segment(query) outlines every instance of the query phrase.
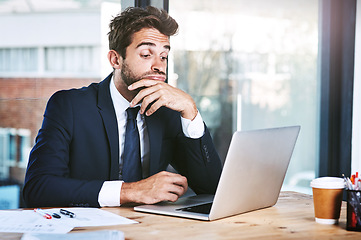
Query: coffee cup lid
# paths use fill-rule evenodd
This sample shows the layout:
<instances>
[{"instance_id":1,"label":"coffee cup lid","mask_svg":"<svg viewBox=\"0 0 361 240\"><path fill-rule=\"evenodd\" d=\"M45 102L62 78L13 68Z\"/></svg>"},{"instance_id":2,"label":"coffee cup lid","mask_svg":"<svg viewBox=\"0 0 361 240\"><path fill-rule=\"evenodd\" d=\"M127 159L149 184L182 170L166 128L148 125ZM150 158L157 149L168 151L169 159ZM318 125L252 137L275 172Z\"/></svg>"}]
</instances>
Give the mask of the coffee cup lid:
<instances>
[{"instance_id":1,"label":"coffee cup lid","mask_svg":"<svg viewBox=\"0 0 361 240\"><path fill-rule=\"evenodd\" d=\"M340 189L345 188L345 183L343 178L333 177L320 177L322 178L317 178L311 181L311 184L310 184L312 188L317 188L334 189Z\"/></svg>"}]
</instances>

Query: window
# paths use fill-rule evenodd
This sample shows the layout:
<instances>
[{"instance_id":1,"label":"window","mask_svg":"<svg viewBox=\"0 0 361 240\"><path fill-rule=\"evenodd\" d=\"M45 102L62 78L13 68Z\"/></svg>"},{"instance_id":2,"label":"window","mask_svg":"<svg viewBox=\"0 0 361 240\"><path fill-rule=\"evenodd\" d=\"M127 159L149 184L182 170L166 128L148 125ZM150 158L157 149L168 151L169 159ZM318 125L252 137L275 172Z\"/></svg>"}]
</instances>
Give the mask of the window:
<instances>
[{"instance_id":1,"label":"window","mask_svg":"<svg viewBox=\"0 0 361 240\"><path fill-rule=\"evenodd\" d=\"M32 73L38 76L58 75L73 74L84 76L91 74L96 75L99 71L99 62L96 57L98 56L96 47L90 46L74 46L64 47L61 46L57 47L49 47L27 48L6 48L0 49L0 74L7 76L19 75L30 76L26 74Z\"/></svg>"},{"instance_id":2,"label":"window","mask_svg":"<svg viewBox=\"0 0 361 240\"><path fill-rule=\"evenodd\" d=\"M295 0L291 1L277 0L233 1L229 0L201 1L181 1L169 0L169 14L179 22L179 34L171 39L172 53L169 63L169 81L191 94L196 101L203 118L210 129L217 149L222 159L225 157L232 134L235 130L247 130L292 125L301 125L301 132L284 183L284 188L310 193L309 180L315 177L318 161L318 124L319 84L317 76L318 42L318 2L310 0Z\"/></svg>"},{"instance_id":3,"label":"window","mask_svg":"<svg viewBox=\"0 0 361 240\"><path fill-rule=\"evenodd\" d=\"M107 39L108 26L110 18L120 11L120 0L69 0L65 1L57 0L33 0L26 4L22 1L0 1L0 29L3 34L0 38L0 185L17 185L17 195L13 194L9 199L4 197L0 199L0 208L24 207L18 201L25 174L29 153L42 122L46 104L51 95L59 90L83 87L95 82L99 82L112 71L107 59L108 44ZM6 193L1 191L0 196Z\"/></svg>"},{"instance_id":4,"label":"window","mask_svg":"<svg viewBox=\"0 0 361 240\"><path fill-rule=\"evenodd\" d=\"M95 67L95 58L93 52L93 47L88 47L82 46L84 47L45 47L45 72L62 72L75 73L90 72L94 71Z\"/></svg>"},{"instance_id":5,"label":"window","mask_svg":"<svg viewBox=\"0 0 361 240\"><path fill-rule=\"evenodd\" d=\"M16 130L14 129L9 129L8 137L9 139L9 149L8 162L10 166L14 166L16 162L17 156L17 141Z\"/></svg>"},{"instance_id":6,"label":"window","mask_svg":"<svg viewBox=\"0 0 361 240\"><path fill-rule=\"evenodd\" d=\"M17 167L26 168L27 162L28 162L28 158L31 148L30 133L31 133L29 129L0 128L0 142L1 146L0 163L0 180L8 178L10 172L9 168L13 167Z\"/></svg>"},{"instance_id":7,"label":"window","mask_svg":"<svg viewBox=\"0 0 361 240\"><path fill-rule=\"evenodd\" d=\"M38 53L37 48L0 48L0 72L30 72L37 71L38 67Z\"/></svg>"}]
</instances>

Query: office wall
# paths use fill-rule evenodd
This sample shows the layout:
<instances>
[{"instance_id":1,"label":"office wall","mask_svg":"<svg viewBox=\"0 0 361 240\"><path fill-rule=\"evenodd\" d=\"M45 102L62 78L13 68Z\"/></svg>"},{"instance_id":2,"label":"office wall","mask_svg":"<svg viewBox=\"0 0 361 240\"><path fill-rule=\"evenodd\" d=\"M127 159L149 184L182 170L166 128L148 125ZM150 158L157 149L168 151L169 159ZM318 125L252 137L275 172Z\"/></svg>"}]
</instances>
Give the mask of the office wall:
<instances>
[{"instance_id":1,"label":"office wall","mask_svg":"<svg viewBox=\"0 0 361 240\"><path fill-rule=\"evenodd\" d=\"M3 14L0 17L0 29L2 33L4 33L0 39L0 47L18 47L49 46L73 46L100 45L100 11L79 12L65 12L33 13Z\"/></svg>"}]
</instances>

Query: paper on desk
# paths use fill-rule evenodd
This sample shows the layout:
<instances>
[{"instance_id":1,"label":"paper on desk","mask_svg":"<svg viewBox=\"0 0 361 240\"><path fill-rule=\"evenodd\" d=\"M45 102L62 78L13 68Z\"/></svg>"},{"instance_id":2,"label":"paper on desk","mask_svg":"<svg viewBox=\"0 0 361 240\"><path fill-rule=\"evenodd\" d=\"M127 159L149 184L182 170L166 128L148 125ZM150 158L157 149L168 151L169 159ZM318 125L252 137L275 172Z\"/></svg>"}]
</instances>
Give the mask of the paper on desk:
<instances>
[{"instance_id":1,"label":"paper on desk","mask_svg":"<svg viewBox=\"0 0 361 240\"><path fill-rule=\"evenodd\" d=\"M60 219L53 218L51 219L46 219L32 210L26 210L18 211L14 210L8 211L0 211L0 232L10 232L33 233L66 233L70 231L75 227L104 226L111 225L130 224L137 223L137 222L97 208L66 208L66 209L75 213L77 217L72 218L62 215ZM60 207L55 209L47 209L43 210L49 214L56 213L60 214Z\"/></svg>"},{"instance_id":2,"label":"paper on desk","mask_svg":"<svg viewBox=\"0 0 361 240\"><path fill-rule=\"evenodd\" d=\"M55 208L51 209L45 209L44 211L50 214L55 213L61 215L61 219L50 219L65 225L69 225L73 227L81 227L102 226L116 225L131 224L138 223L138 222L126 218L107 211L95 208L61 208L75 213L76 217L75 218L71 218L60 214L60 208Z\"/></svg>"},{"instance_id":3,"label":"paper on desk","mask_svg":"<svg viewBox=\"0 0 361 240\"><path fill-rule=\"evenodd\" d=\"M32 233L66 233L72 230L73 228L72 226L59 224L50 219L46 219L34 212L29 210L25 211L19 211L14 210L10 211L0 211L0 232L9 232Z\"/></svg>"},{"instance_id":4,"label":"paper on desk","mask_svg":"<svg viewBox=\"0 0 361 240\"><path fill-rule=\"evenodd\" d=\"M124 240L124 233L120 231L110 230L106 230L102 231L98 231L86 232L79 233L59 234L45 234L31 233L27 233L22 236L21 240L50 240L48 239L55 240L108 240Z\"/></svg>"}]
</instances>

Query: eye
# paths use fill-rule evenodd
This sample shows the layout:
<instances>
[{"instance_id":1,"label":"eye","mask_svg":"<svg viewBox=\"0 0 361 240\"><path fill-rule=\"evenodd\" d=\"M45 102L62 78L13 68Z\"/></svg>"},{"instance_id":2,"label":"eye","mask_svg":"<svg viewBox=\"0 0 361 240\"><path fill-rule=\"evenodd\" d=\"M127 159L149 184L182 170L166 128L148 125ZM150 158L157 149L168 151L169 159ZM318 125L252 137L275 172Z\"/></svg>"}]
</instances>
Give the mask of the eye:
<instances>
[{"instance_id":1,"label":"eye","mask_svg":"<svg viewBox=\"0 0 361 240\"><path fill-rule=\"evenodd\" d=\"M146 58L144 59L151 57L152 53L148 50L144 49L146 50L143 50L139 52L139 56L142 58Z\"/></svg>"},{"instance_id":2,"label":"eye","mask_svg":"<svg viewBox=\"0 0 361 240\"><path fill-rule=\"evenodd\" d=\"M164 52L159 55L162 62L163 61L167 61L168 59L168 54Z\"/></svg>"}]
</instances>

